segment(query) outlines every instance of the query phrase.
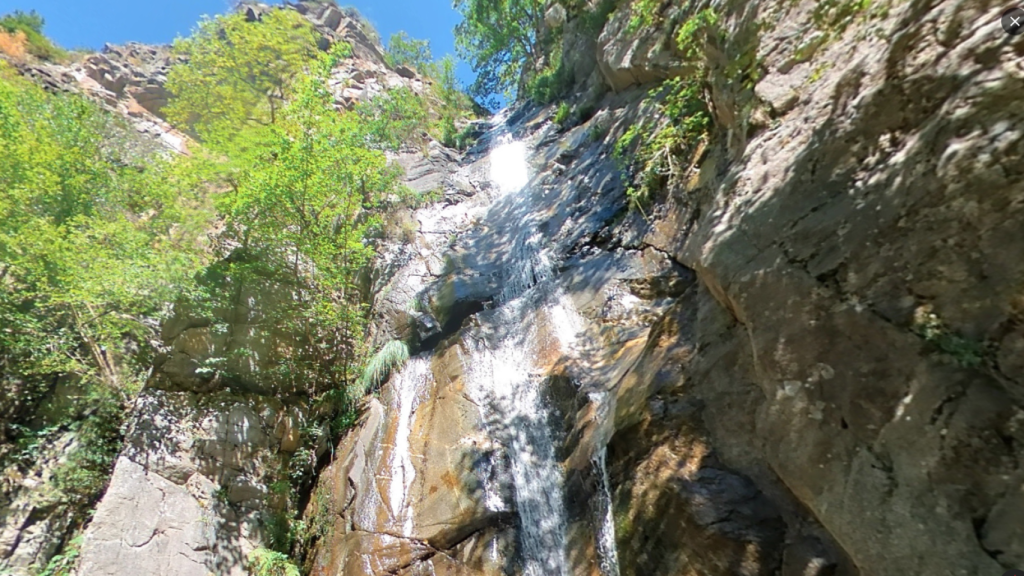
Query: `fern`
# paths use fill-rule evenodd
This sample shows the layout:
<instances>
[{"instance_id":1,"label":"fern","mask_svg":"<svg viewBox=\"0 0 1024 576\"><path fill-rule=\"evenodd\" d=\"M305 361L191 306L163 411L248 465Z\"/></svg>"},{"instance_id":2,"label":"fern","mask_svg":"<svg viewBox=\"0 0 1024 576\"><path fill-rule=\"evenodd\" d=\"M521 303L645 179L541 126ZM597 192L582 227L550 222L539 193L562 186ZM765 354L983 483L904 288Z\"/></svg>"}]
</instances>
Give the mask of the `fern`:
<instances>
[{"instance_id":1,"label":"fern","mask_svg":"<svg viewBox=\"0 0 1024 576\"><path fill-rule=\"evenodd\" d=\"M358 382L359 392L363 394L381 385L393 371L403 366L409 357L409 347L401 340L392 340L386 344L368 361L361 377Z\"/></svg>"},{"instance_id":2,"label":"fern","mask_svg":"<svg viewBox=\"0 0 1024 576\"><path fill-rule=\"evenodd\" d=\"M289 560L287 556L281 553L263 547L254 549L248 556L248 566L253 576L301 576L301 572L297 566Z\"/></svg>"},{"instance_id":3,"label":"fern","mask_svg":"<svg viewBox=\"0 0 1024 576\"><path fill-rule=\"evenodd\" d=\"M560 128L566 128L570 120L571 110L570 106L565 102L560 102L553 120Z\"/></svg>"}]
</instances>

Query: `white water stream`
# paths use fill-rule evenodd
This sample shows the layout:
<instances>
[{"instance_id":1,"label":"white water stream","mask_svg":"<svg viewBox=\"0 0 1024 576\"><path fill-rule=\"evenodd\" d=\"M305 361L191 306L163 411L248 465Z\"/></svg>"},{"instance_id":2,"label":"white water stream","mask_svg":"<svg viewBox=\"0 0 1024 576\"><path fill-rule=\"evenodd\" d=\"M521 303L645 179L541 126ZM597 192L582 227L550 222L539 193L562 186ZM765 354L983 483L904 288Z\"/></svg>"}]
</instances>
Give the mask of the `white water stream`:
<instances>
[{"instance_id":1,"label":"white water stream","mask_svg":"<svg viewBox=\"0 0 1024 576\"><path fill-rule=\"evenodd\" d=\"M397 428L390 460L391 479L388 494L392 516L402 523L402 530L405 535L411 535L413 528L412 508L405 506L405 500L410 491L415 475L415 468L412 463L410 442L413 414L420 401L420 394L429 376L430 363L428 359L417 357L410 360L401 372L397 374L393 386L393 407L397 416Z\"/></svg>"},{"instance_id":2,"label":"white water stream","mask_svg":"<svg viewBox=\"0 0 1024 576\"><path fill-rule=\"evenodd\" d=\"M503 448L510 468L512 494L520 523L519 539L525 576L567 576L571 573L566 557L566 527L563 473L557 460L553 432L547 420L550 410L543 398L545 380L537 371L538 328L535 324L537 310L549 301L540 284L552 277L553 266L543 249L543 238L526 218L521 221L507 223L513 232L512 247L503 264L502 289L496 303L500 306L468 343L469 355L463 359L467 377L467 391L481 408L487 432ZM518 207L530 202L528 146L504 133L498 136L490 157L490 177L502 200ZM530 210L513 210L519 214L529 214Z\"/></svg>"},{"instance_id":3,"label":"white water stream","mask_svg":"<svg viewBox=\"0 0 1024 576\"><path fill-rule=\"evenodd\" d=\"M469 357L465 359L468 391L481 408L491 438L503 447L510 466L512 491L520 521L520 540L525 576L569 576L565 554L566 526L564 514L562 471L556 459L552 432L547 421L548 408L543 401L542 378L533 372L532 342L536 330L529 328L512 331L494 341L483 339L472 341ZM501 308L495 320L506 326L520 326L523 301L514 301Z\"/></svg>"},{"instance_id":4,"label":"white water stream","mask_svg":"<svg viewBox=\"0 0 1024 576\"><path fill-rule=\"evenodd\" d=\"M560 346L562 354L571 354L583 323L568 297L552 283L556 267L545 238L532 220L528 145L514 140L507 132L498 136L490 157L490 175L501 202L508 204L508 213L520 215L516 221L506 222L512 235L509 252L504 255L501 291L496 300L499 309L481 321L481 328L467 339L468 356L463 359L467 377L467 391L480 407L488 434L503 449L510 468L511 490L519 520L519 537L524 576L569 576L573 571L567 559L567 516L564 498L564 474L556 455L555 435L548 420L552 408L545 396L546 378L538 370L538 354L551 345ZM610 498L602 509L598 530L604 576L619 576L614 549L614 530L604 516L611 516Z\"/></svg>"},{"instance_id":5,"label":"white water stream","mask_svg":"<svg viewBox=\"0 0 1024 576\"><path fill-rule=\"evenodd\" d=\"M596 510L598 517L595 522L597 529L597 542L600 565L600 569L603 576L619 576L619 568L615 534L613 511L609 477L606 463L607 451L603 446L591 461L599 471L600 489Z\"/></svg>"},{"instance_id":6,"label":"white water stream","mask_svg":"<svg viewBox=\"0 0 1024 576\"><path fill-rule=\"evenodd\" d=\"M496 118L499 130L489 155L489 172L494 200L503 212L495 211L508 252L502 255L501 288L495 299L496 309L477 315L479 325L463 337L465 391L479 408L485 432L500 454L494 459L495 473L484 479L486 507L499 512L513 505L518 518L518 541L522 576L570 576L573 572L567 553L567 519L564 472L557 456L557 436L549 420L553 410L546 390L548 379L539 366L540 358L551 358L550 347L558 347L562 356L572 354L583 323L568 296L555 286L556 259L549 251L547 238L537 230L530 186L529 145L512 137L502 116ZM404 500L416 475L408 452L411 422L430 370L428 358L413 358L396 377L392 407L398 419L394 450L390 460L391 480L389 496L393 516L401 522L407 535L413 530ZM594 470L602 477L594 521L601 571L604 576L618 576L607 474L603 451L594 457Z\"/></svg>"}]
</instances>

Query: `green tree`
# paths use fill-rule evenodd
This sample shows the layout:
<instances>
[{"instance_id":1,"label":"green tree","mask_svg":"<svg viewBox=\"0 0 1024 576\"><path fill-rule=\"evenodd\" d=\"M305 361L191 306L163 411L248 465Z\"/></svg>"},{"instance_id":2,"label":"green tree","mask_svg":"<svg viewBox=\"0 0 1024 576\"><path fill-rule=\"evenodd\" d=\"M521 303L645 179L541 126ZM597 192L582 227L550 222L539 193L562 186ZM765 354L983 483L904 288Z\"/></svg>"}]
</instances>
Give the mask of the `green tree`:
<instances>
[{"instance_id":1,"label":"green tree","mask_svg":"<svg viewBox=\"0 0 1024 576\"><path fill-rule=\"evenodd\" d=\"M540 60L541 54L539 37L543 24L544 9L546 4L545 0L454 0L454 8L461 13L463 19L455 29L456 45L460 55L470 62L478 77L469 90L473 95L486 101L492 101L495 94L502 94L510 98L515 96L523 79L523 71Z\"/></svg>"},{"instance_id":2,"label":"green tree","mask_svg":"<svg viewBox=\"0 0 1024 576\"><path fill-rule=\"evenodd\" d=\"M190 39L177 41L177 50L189 59L171 69L169 83L174 97L168 107L170 118L190 122L203 144L188 161L192 175L218 184L214 202L224 222L221 244L230 248L203 276L204 297L188 305L219 318L217 311L234 309L230 300L248 292L287 291L284 305L260 312L269 315L261 329L272 338L295 343L276 347L275 369L258 377L282 391L321 392L347 382L351 364L358 361L364 312L357 279L373 255L371 236L378 234L389 202L398 192L396 173L382 151L395 149L426 132L429 116L424 99L404 87L389 91L349 111L337 111L328 85L332 67L352 53L349 46L339 43L328 55L317 50L308 24L292 10L274 10L253 23L236 14L204 22Z\"/></svg>"},{"instance_id":3,"label":"green tree","mask_svg":"<svg viewBox=\"0 0 1024 576\"><path fill-rule=\"evenodd\" d=\"M456 76L456 60L450 55L433 61L428 41L411 39L403 30L391 36L385 57L391 66L406 65L413 67L422 75L432 80L427 96L432 100L428 103L425 99L402 89L364 107L364 111L371 111L370 116L378 121L378 126L388 131L387 123L379 122L399 111L406 126L392 124L393 128L397 128L399 136L422 133L424 121L430 118L429 130L435 138L450 147L460 147L459 137L456 122L474 109L473 102L461 88Z\"/></svg>"},{"instance_id":4,"label":"green tree","mask_svg":"<svg viewBox=\"0 0 1024 576\"><path fill-rule=\"evenodd\" d=\"M178 162L162 156L141 156L133 150L134 131L78 95L50 95L0 61L0 211L0 437L14 442L0 444L0 467L12 466L26 472L37 465L40 449L68 433L76 440L38 493L45 503L79 523L104 489L121 442L121 427L127 410L153 365L159 323L179 295L190 290L193 275L203 264L199 238L213 220L198 188L190 188ZM59 401L46 401L57 379L76 390Z\"/></svg>"},{"instance_id":5,"label":"green tree","mask_svg":"<svg viewBox=\"0 0 1024 576\"><path fill-rule=\"evenodd\" d=\"M397 150L404 145L418 142L426 132L429 124L428 119L429 112L425 100L406 87L402 86L383 93L354 108L364 122L367 133L367 139L364 145L381 150Z\"/></svg>"},{"instance_id":6,"label":"green tree","mask_svg":"<svg viewBox=\"0 0 1024 576\"><path fill-rule=\"evenodd\" d=\"M95 379L121 391L138 383L138 375L121 363L125 341L147 342L152 334L144 319L160 315L162 304L173 299L199 263L195 226L182 221L203 218L198 196L177 186L179 180L174 163L158 158L145 158L146 168L115 144L116 123L87 100L73 96L52 96L6 69L0 71L0 179L0 302L0 367L23 373L45 374L70 373Z\"/></svg>"},{"instance_id":7,"label":"green tree","mask_svg":"<svg viewBox=\"0 0 1024 576\"><path fill-rule=\"evenodd\" d=\"M454 58L449 55L435 63L434 91L437 101L438 118L436 133L436 137L447 146L457 148L465 148L468 143L465 135L459 131L457 124L460 120L464 120L473 115L475 104L461 87L456 75L456 63Z\"/></svg>"},{"instance_id":8,"label":"green tree","mask_svg":"<svg viewBox=\"0 0 1024 576\"><path fill-rule=\"evenodd\" d=\"M398 172L390 166L383 150L397 146L400 138L424 118L421 101L406 90L391 91L353 111L336 111L328 83L332 67L350 52L342 45L306 63L307 72L291 83L289 101L275 112L273 123L242 125L220 151L235 168L228 188L214 197L216 206L224 221L223 244L233 247L205 276L215 284L207 291L213 301L198 304L210 310L230 308L230 302L218 302L247 286L287 290L292 296L269 317L262 329L294 342L293 348L278 347L277 369L262 376L281 391L318 394L348 382L353 363L359 361L364 312L357 279L374 254L370 238L382 228L382 218L390 197L397 192ZM191 162L200 164L220 161L220 156L199 154ZM219 72L196 70L213 78Z\"/></svg>"},{"instance_id":9,"label":"green tree","mask_svg":"<svg viewBox=\"0 0 1024 576\"><path fill-rule=\"evenodd\" d=\"M419 40L409 37L405 31L399 31L390 37L385 55L385 59L390 66L395 67L401 65L411 66L421 73L427 73L432 61L432 56L428 40Z\"/></svg>"},{"instance_id":10,"label":"green tree","mask_svg":"<svg viewBox=\"0 0 1024 576\"><path fill-rule=\"evenodd\" d=\"M164 110L170 120L191 130L211 149L239 157L244 156L242 144L237 138L245 128L268 126L276 122L279 112L291 96L294 84L303 75L306 65L315 59L318 52L316 32L304 17L292 10L273 10L263 15L259 21L250 22L239 12L202 21L191 37L175 41L174 52L186 58L185 63L174 65L168 75L167 89L175 96ZM250 145L256 145L250 130L246 135Z\"/></svg>"},{"instance_id":11,"label":"green tree","mask_svg":"<svg viewBox=\"0 0 1024 576\"><path fill-rule=\"evenodd\" d=\"M15 11L0 18L0 27L9 32L13 32L19 30L25 32L33 32L41 35L45 22L44 18L34 10L27 13L16 9Z\"/></svg>"},{"instance_id":12,"label":"green tree","mask_svg":"<svg viewBox=\"0 0 1024 576\"><path fill-rule=\"evenodd\" d=\"M357 284L358 275L375 255L369 238L380 229L388 198L397 191L398 172L390 167L384 152L366 147L375 127L358 112L336 113L327 83L331 70L343 53L337 51L320 59L311 74L300 84L294 102L285 109L283 121L275 128L276 144L271 151L274 162L263 164L248 175L238 196L226 196L230 226L243 227L250 246L272 259L271 253L281 254L280 246L293 248L289 269L301 282L303 298L299 300L295 318L304 329L311 376L329 385L349 381L350 365L358 359L363 320L362 295Z\"/></svg>"}]
</instances>

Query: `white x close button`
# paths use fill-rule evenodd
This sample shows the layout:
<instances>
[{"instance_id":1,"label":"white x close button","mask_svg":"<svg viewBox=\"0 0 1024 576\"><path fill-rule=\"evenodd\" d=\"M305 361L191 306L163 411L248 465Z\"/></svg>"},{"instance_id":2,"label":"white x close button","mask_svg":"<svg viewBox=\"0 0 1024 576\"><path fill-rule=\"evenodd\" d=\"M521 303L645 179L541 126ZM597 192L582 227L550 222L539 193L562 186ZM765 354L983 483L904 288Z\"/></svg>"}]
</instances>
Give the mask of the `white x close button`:
<instances>
[{"instance_id":1,"label":"white x close button","mask_svg":"<svg viewBox=\"0 0 1024 576\"><path fill-rule=\"evenodd\" d=\"M1024 9L1018 7L1010 8L1003 12L1001 19L1001 23L1003 28L1006 33L1011 35L1016 36L1024 32Z\"/></svg>"}]
</instances>

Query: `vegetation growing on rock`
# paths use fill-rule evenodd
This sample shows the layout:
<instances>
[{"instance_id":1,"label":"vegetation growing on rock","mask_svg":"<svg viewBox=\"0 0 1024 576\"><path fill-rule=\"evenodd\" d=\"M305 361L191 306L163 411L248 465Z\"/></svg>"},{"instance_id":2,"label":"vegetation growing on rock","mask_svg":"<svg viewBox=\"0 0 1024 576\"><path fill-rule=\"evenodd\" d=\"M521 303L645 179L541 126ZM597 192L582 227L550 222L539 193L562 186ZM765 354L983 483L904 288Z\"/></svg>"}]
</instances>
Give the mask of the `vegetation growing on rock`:
<instances>
[{"instance_id":1,"label":"vegetation growing on rock","mask_svg":"<svg viewBox=\"0 0 1024 576\"><path fill-rule=\"evenodd\" d=\"M692 152L706 137L712 121L705 98L707 66L704 57L703 46L718 34L718 16L713 9L707 8L689 17L680 27L674 39L679 50L692 65L692 70L688 75L671 78L649 92L649 97L657 102L657 107L665 121L658 117L652 121L645 120L629 127L616 143L614 153L626 169L629 185L626 191L634 206L640 206L649 200L653 192L671 180L678 180L686 167L685 153ZM635 13L642 1L634 6L629 26L643 26L648 21Z\"/></svg>"},{"instance_id":2,"label":"vegetation growing on rock","mask_svg":"<svg viewBox=\"0 0 1024 576\"><path fill-rule=\"evenodd\" d=\"M165 87L174 95L163 113L198 138L190 156L142 153L132 146L132 131L107 111L77 94L49 95L0 59L0 252L0 441L0 465L10 474L26 473L42 459L60 459L47 481L45 502L68 509L74 522L81 523L106 486L131 405L167 354L160 327L173 317L206 327L214 337L230 339L239 306L258 306L258 332L275 341L269 358L246 339L205 360L193 375L203 382L303 401L310 408L292 456L267 482L285 482L284 537L267 544L276 549L251 558L254 569L268 574L291 573L282 559L302 530L289 525L298 505L298 490L316 471L319 444L328 443L355 421L355 405L366 389L358 383L368 351L364 341L368 295L361 279L374 256L388 213L408 197L386 153L421 143L429 132L454 144L472 103L458 87L450 58L423 66L435 79L424 96L402 86L340 111L329 87L332 71L352 53L343 41L323 53L314 27L295 10L275 9L252 22L239 12L203 21L191 37L177 41L174 51L182 57L169 73ZM42 19L17 12L0 20L6 35L41 31ZM53 569L75 560L70 547ZM261 301L273 293L287 295L270 306ZM34 36L27 35L30 48L48 45ZM259 364L259 370L240 372L233 367ZM49 454L50 446L67 446L63 453Z\"/></svg>"},{"instance_id":3,"label":"vegetation growing on rock","mask_svg":"<svg viewBox=\"0 0 1024 576\"><path fill-rule=\"evenodd\" d=\"M626 576L666 574L996 574L1021 562L1024 316L1019 159L1023 151L1015 48L974 26L990 8L978 2L888 3L856 0L733 2L463 0L462 47L490 77L477 94L509 93L519 101L488 128L466 123L472 105L458 89L452 59L434 61L427 43L398 34L384 50L356 14L320 1L288 5L300 18L257 4L180 43L170 115L195 135L188 157L143 153L104 109L159 123L134 107L112 62L81 69L101 104L41 91L18 75L33 75L52 92L68 91L68 67L20 59L0 80L1 181L0 280L0 573L10 544L40 542L27 575L118 574L123 563L139 561L139 574L247 571L262 576L352 572L505 574L595 571ZM72 537L105 485L115 458L114 478L83 538ZM464 156L445 147L475 134L483 144ZM255 72L233 77L225 62L245 63Z\"/></svg>"},{"instance_id":4,"label":"vegetation growing on rock","mask_svg":"<svg viewBox=\"0 0 1024 576\"><path fill-rule=\"evenodd\" d=\"M428 40L412 39L405 31L399 31L389 38L385 60L391 67L402 66L410 66L418 70L424 71L432 64L433 60Z\"/></svg>"},{"instance_id":5,"label":"vegetation growing on rock","mask_svg":"<svg viewBox=\"0 0 1024 576\"><path fill-rule=\"evenodd\" d=\"M26 52L37 58L44 60L53 60L63 57L66 53L42 33L46 21L34 10L27 12L16 10L0 17L0 52L19 59Z\"/></svg>"},{"instance_id":6,"label":"vegetation growing on rock","mask_svg":"<svg viewBox=\"0 0 1024 576\"><path fill-rule=\"evenodd\" d=\"M431 81L427 91L427 99L415 102L424 110L424 118L429 117L426 127L431 135L446 146L459 149L466 149L468 142L463 131L467 125L467 120L473 117L477 105L461 88L456 77L456 61L450 54L438 60L434 59L428 41L410 38L403 30L391 36L385 54L385 61L392 67L411 67ZM410 109L414 107L407 105L403 108Z\"/></svg>"},{"instance_id":7,"label":"vegetation growing on rock","mask_svg":"<svg viewBox=\"0 0 1024 576\"><path fill-rule=\"evenodd\" d=\"M187 61L173 67L168 75L166 87L174 96L164 112L171 121L194 132L207 148L243 162L250 146L258 147L258 142L240 143L241 138L252 139L254 130L274 124L280 112L291 98L299 78L305 73L306 66L318 57L317 38L312 26L296 12L288 10L274 10L263 16L258 25L248 22L245 15L240 12L205 20L199 24L192 36L177 41L173 49Z\"/></svg>"},{"instance_id":8,"label":"vegetation growing on rock","mask_svg":"<svg viewBox=\"0 0 1024 576\"><path fill-rule=\"evenodd\" d=\"M0 61L0 182L0 333L0 438L12 442L0 444L0 465L10 474L22 474L44 460L57 459L49 484L40 492L42 500L66 510L72 525L84 521L89 508L102 493L121 440L120 429L125 413L152 368L159 322L168 315L168 303L188 292L192 276L203 265L201 234L211 216L206 202L176 161L152 156L144 170L130 147L120 145L127 130L93 103L76 96L49 95ZM52 453L53 445L67 445L66 438L74 438L66 454Z\"/></svg>"}]
</instances>

